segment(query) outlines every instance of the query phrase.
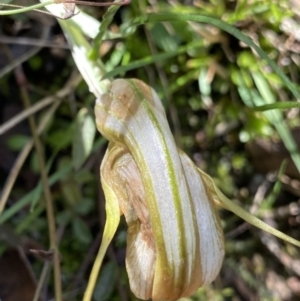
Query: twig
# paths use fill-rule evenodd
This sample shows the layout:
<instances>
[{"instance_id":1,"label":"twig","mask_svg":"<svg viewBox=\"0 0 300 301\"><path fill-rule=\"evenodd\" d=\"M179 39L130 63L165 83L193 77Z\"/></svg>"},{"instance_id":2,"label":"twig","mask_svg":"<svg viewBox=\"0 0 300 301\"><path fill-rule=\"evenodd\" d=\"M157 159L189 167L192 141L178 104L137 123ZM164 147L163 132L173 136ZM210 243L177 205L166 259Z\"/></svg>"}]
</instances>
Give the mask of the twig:
<instances>
[{"instance_id":1,"label":"twig","mask_svg":"<svg viewBox=\"0 0 300 301\"><path fill-rule=\"evenodd\" d=\"M48 181L48 177L41 142L39 138L35 121L33 115L28 117L31 130L33 137L34 144L36 149L38 160L41 173L41 177L44 193L46 203L48 224L49 228L50 248L53 252L54 274L55 291L55 295L56 301L62 301L61 273L60 268L60 256L59 251L57 246L56 235L56 229L54 211L52 203L52 197ZM30 104L29 96L25 86L26 80L21 67L17 68L15 73L17 81L20 86L21 97L25 107L29 108Z\"/></svg>"},{"instance_id":2,"label":"twig","mask_svg":"<svg viewBox=\"0 0 300 301\"><path fill-rule=\"evenodd\" d=\"M253 203L249 211L251 214L255 215L258 210L261 203L263 199L264 199L268 189L269 189L270 185L269 181L267 179L263 181L263 182L258 188L253 200ZM250 224L246 222L244 222L228 233L226 235L226 239L231 239L239 235L240 235L246 231L250 228Z\"/></svg>"},{"instance_id":3,"label":"twig","mask_svg":"<svg viewBox=\"0 0 300 301\"><path fill-rule=\"evenodd\" d=\"M10 171L9 176L8 176L3 189L0 201L0 214L2 213L4 209L9 196L14 184L23 165L33 146L33 142L31 139L24 147L18 156L13 166Z\"/></svg>"},{"instance_id":4,"label":"twig","mask_svg":"<svg viewBox=\"0 0 300 301\"><path fill-rule=\"evenodd\" d=\"M300 200L296 201L298 202L292 202L287 205L281 206L275 209L269 210L267 212L267 210L262 213L262 217L268 219L280 219L287 218L291 216L296 216L300 214Z\"/></svg>"},{"instance_id":5,"label":"twig","mask_svg":"<svg viewBox=\"0 0 300 301\"><path fill-rule=\"evenodd\" d=\"M296 259L294 259L285 252L281 250L280 244L276 238L269 234L264 232L265 231L260 231L260 239L261 241L267 248L281 263L283 265L287 268L292 271L298 276L300 276L300 260ZM270 219L266 222L270 223Z\"/></svg>"},{"instance_id":6,"label":"twig","mask_svg":"<svg viewBox=\"0 0 300 301\"><path fill-rule=\"evenodd\" d=\"M41 275L39 279L39 281L37 287L35 291L35 295L34 296L33 301L38 301L39 299L40 294L44 283L49 271L51 266L50 263L51 262L46 261L44 264Z\"/></svg>"},{"instance_id":7,"label":"twig","mask_svg":"<svg viewBox=\"0 0 300 301\"><path fill-rule=\"evenodd\" d=\"M20 113L16 115L12 118L0 126L0 135L4 134L7 131L31 115L37 112L47 106L58 100L60 100L70 93L74 89L76 85L77 86L81 79L81 75L77 74L73 74L70 79L65 86L65 87L60 90L54 95L44 98L34 105L24 110Z\"/></svg>"},{"instance_id":8,"label":"twig","mask_svg":"<svg viewBox=\"0 0 300 301\"><path fill-rule=\"evenodd\" d=\"M0 71L0 78L2 77L13 70L18 66L33 56L41 50L41 48L39 45L38 47L34 47L30 49L26 52L20 56L11 60L10 64L6 66L2 69ZM40 38L42 41L47 39L50 32L50 27L48 26L44 26L46 27L43 27L42 33Z\"/></svg>"},{"instance_id":9,"label":"twig","mask_svg":"<svg viewBox=\"0 0 300 301\"><path fill-rule=\"evenodd\" d=\"M18 175L21 169L33 146L33 141L31 140L26 144L16 160L11 170L9 175L3 188L2 193L0 200L0 215L4 209L9 196ZM70 78L64 87L64 88L58 91L55 96L48 97L38 103L45 101L53 99L53 102L57 96L58 100L63 98L71 92L78 84L82 78L80 74L76 72L72 74ZM37 130L39 135L45 128L53 114L58 107L61 101L59 101L52 105L52 106L47 112L44 117L41 121ZM30 107L33 108L34 106Z\"/></svg>"},{"instance_id":10,"label":"twig","mask_svg":"<svg viewBox=\"0 0 300 301\"><path fill-rule=\"evenodd\" d=\"M0 126L0 135L2 135L10 129L12 128L25 119L53 103L53 102L62 100L54 96L50 96L40 101L34 105L27 108L20 113L16 115Z\"/></svg>"},{"instance_id":11,"label":"twig","mask_svg":"<svg viewBox=\"0 0 300 301\"><path fill-rule=\"evenodd\" d=\"M52 41L40 39L25 37L17 37L19 38L5 36L1 36L0 39L0 43L10 44L21 45L31 46L40 47L45 47L59 49L70 49L69 45L65 43L60 43Z\"/></svg>"}]
</instances>

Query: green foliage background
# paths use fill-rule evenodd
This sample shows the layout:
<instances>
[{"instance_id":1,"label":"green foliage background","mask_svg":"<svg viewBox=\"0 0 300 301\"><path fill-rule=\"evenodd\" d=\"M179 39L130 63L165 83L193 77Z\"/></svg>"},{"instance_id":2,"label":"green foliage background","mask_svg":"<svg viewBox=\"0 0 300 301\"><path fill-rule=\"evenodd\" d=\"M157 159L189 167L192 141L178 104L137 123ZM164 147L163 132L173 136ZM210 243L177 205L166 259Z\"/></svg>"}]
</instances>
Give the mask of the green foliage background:
<instances>
[{"instance_id":1,"label":"green foliage background","mask_svg":"<svg viewBox=\"0 0 300 301\"><path fill-rule=\"evenodd\" d=\"M235 37L210 24L183 21L152 23L137 27L129 27L127 22L148 12L159 13L202 14L221 19L239 29L261 47L295 85L295 90L299 93L299 18L300 5L298 1L241 1L156 1L134 0L130 4L119 9L109 28L117 37L105 40L97 50L109 76L138 78L150 84L159 94L164 104L177 144L191 156L198 166L213 177L221 190L245 208L287 234L299 239L300 209L300 185L299 134L299 105L292 103L288 109L261 111L254 107L270 104L279 107L288 102L297 100L281 79L257 53ZM47 113L48 107L35 113L36 120L41 121L48 114L51 118L40 136L50 181L61 252L63 292L68 300L81 300L92 263L100 241L105 218L104 199L99 180L99 168L107 143L95 130L93 110L95 98L89 91L87 85L82 81L62 98L51 114ZM299 250L248 226L236 216L220 211L226 237L226 257L220 276L212 285L200 289L196 295L185 300L298 300L300 293ZM0 54L2 72L0 80L1 124L13 117L8 108L19 111L23 109L16 72L4 70L15 62L22 63L31 104L37 103L44 97L54 95L64 86L76 68L65 41L57 21L49 18L49 25L42 22L38 14L23 14L0 18L1 35L17 40L24 37L57 44L32 51L33 47L1 42L6 46ZM13 245L24 245L23 240L33 241L46 250L49 244L46 215L36 150L32 149L10 194L5 210L0 216L1 248ZM124 262L126 243L126 225L123 221L108 253L97 286L93 300L136 300L130 292ZM22 122L0 136L3 155L11 159L1 164L0 186L4 186L5 180L17 155L31 138L28 122ZM100 20L105 12L104 8L81 7L89 14ZM42 260L35 260L32 267L38 279L41 273ZM53 295L53 280L46 282L48 298ZM16 237L17 243L4 236L11 230ZM17 51L28 55L23 61Z\"/></svg>"}]
</instances>

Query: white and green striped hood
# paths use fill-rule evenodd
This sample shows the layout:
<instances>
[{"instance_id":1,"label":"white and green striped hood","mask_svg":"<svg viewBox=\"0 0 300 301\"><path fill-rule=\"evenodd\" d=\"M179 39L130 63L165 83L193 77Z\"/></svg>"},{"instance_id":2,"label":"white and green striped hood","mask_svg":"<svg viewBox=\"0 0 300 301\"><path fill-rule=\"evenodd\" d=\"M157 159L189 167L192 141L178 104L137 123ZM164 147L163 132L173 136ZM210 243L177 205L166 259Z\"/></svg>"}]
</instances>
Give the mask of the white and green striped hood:
<instances>
[{"instance_id":1,"label":"white and green striped hood","mask_svg":"<svg viewBox=\"0 0 300 301\"><path fill-rule=\"evenodd\" d=\"M224 255L224 242L222 229L214 203L207 192L199 172L195 165L182 151L178 150L168 124L163 106L155 91L143 82L135 79L128 80L119 79L112 82L108 93L103 95L96 103L95 111L98 130L111 142L101 167L102 182L107 202L118 200L121 213L125 215L128 226L128 230L126 264L132 290L138 298L158 300L175 300L181 297L191 295L201 286L214 280L220 270Z\"/></svg>"}]
</instances>

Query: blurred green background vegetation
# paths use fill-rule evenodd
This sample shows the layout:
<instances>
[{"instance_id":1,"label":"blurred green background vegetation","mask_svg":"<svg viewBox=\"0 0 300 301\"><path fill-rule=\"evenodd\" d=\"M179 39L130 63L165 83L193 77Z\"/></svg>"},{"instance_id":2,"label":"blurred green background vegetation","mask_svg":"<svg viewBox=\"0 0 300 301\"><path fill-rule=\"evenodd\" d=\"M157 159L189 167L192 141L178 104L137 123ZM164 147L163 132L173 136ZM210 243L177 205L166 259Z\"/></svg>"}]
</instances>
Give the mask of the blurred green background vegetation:
<instances>
[{"instance_id":1,"label":"blurred green background vegetation","mask_svg":"<svg viewBox=\"0 0 300 301\"><path fill-rule=\"evenodd\" d=\"M118 37L105 40L98 51L107 71L115 71L117 77L138 78L152 86L159 94L164 104L177 144L188 153L198 166L213 177L221 191L250 212L295 238L300 240L300 162L299 158L300 130L299 106L283 110L258 111L254 106L297 100L275 72L249 47L231 35L211 25L192 22L168 22L149 24L126 31L125 26L130 19L151 12L204 14L219 18L240 30L262 48L298 88L300 61L300 0L257 1L227 0L196 1L132 0L131 4L121 7L109 28ZM9 265L10 273L22 274L23 264L30 264L30 270L39 280L43 264L49 260L45 254L36 256L28 249L47 250L49 245L47 216L36 149L32 147L32 137L28 121L15 122L8 130L7 123L25 109L22 100L22 87L26 87L32 106L48 99L48 105L32 113L37 124L49 119L40 134L53 201L61 259L61 272L64 300L81 300L92 264L102 236L105 219L105 202L99 179L99 167L108 143L95 131L93 109L95 98L76 74L77 70L62 31L55 18L35 12L10 16L0 16L0 185L3 199L7 183L12 183L9 174L16 169L14 163L27 146L28 151L0 217L0 300L5 301L25 301L25 293L14 299L8 291L8 283L16 290L35 290L35 281L17 289L1 268L5 259L15 263L20 256L20 264ZM231 213L220 211L226 239L226 256L220 275L213 284L199 290L195 296L182 300L300 300L300 270L299 249L284 243L250 226ZM93 300L136 300L130 292L124 263L126 246L126 224L123 219L105 259ZM46 279L41 300L53 300L53 281L50 273ZM81 6L82 10L100 20L107 8ZM34 4L24 0L19 5ZM19 253L11 253L17 247Z\"/></svg>"}]
</instances>

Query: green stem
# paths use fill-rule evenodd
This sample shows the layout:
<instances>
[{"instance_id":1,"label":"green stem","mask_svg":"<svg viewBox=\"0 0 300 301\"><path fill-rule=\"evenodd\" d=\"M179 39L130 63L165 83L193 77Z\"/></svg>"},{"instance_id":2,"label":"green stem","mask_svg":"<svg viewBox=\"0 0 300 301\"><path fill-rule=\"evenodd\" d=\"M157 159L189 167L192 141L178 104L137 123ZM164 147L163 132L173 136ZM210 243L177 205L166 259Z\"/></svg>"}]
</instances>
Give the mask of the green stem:
<instances>
[{"instance_id":1,"label":"green stem","mask_svg":"<svg viewBox=\"0 0 300 301\"><path fill-rule=\"evenodd\" d=\"M237 205L226 197L217 187L215 187L218 196L221 201L226 208L228 210L232 212L250 224L251 224L260 229L277 237L298 247L300 247L300 241L297 240L287 235L267 224L253 215L248 212L241 207Z\"/></svg>"},{"instance_id":2,"label":"green stem","mask_svg":"<svg viewBox=\"0 0 300 301\"><path fill-rule=\"evenodd\" d=\"M0 10L0 16L3 15L9 15L22 13L34 10L45 7L47 5L54 4L55 2L55 0L48 0L48 1L30 6L26 7L18 8L20 9L6 10ZM10 4L1 4L1 6L14 7L19 7L21 6Z\"/></svg>"},{"instance_id":3,"label":"green stem","mask_svg":"<svg viewBox=\"0 0 300 301\"><path fill-rule=\"evenodd\" d=\"M277 237L298 247L300 247L300 241L297 240L291 237L272 227L256 217L236 204L225 196L218 188L215 184L211 177L198 168L200 175L204 181L205 185L208 189L214 200L217 205L224 209L228 210L232 212L250 224L260 229Z\"/></svg>"}]
</instances>

